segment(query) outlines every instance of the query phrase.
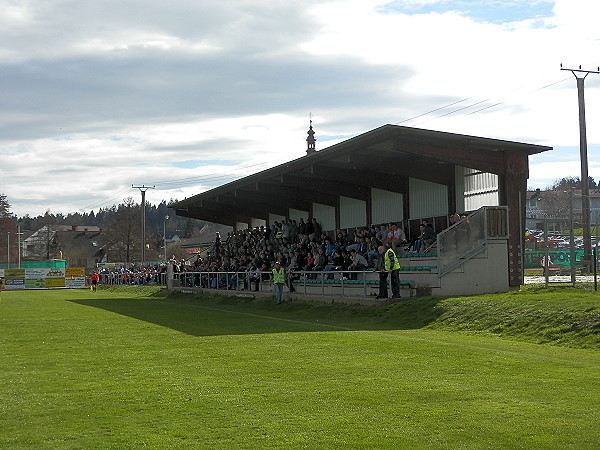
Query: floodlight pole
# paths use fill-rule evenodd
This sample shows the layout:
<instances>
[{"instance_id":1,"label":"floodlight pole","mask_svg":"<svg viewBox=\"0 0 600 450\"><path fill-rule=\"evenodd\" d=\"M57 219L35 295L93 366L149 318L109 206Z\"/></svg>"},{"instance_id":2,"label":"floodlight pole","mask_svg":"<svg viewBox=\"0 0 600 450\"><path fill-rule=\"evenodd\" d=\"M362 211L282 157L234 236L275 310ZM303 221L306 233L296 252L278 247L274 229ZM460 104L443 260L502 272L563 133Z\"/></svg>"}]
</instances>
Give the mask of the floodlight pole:
<instances>
[{"instance_id":1,"label":"floodlight pole","mask_svg":"<svg viewBox=\"0 0 600 450\"><path fill-rule=\"evenodd\" d=\"M582 196L582 210L584 254L582 264L582 270L585 266L589 272L592 254L591 247L590 212L589 185L587 144L584 93L584 79L591 73L600 74L600 66L597 71L587 70L582 70L580 65L578 69L569 69L563 68L561 63L561 70L569 70L575 77L577 82L579 111L580 143L581 182ZM583 76L578 76L578 73L583 73Z\"/></svg>"},{"instance_id":2,"label":"floodlight pole","mask_svg":"<svg viewBox=\"0 0 600 450\"><path fill-rule=\"evenodd\" d=\"M145 212L145 207L146 203L145 198L145 194L148 189L154 189L156 186L147 186L143 185L139 186L132 185L132 188L139 189L141 193L142 203L142 249L141 262L141 266L145 266L145 250L146 246L145 239L145 227L146 223Z\"/></svg>"}]
</instances>

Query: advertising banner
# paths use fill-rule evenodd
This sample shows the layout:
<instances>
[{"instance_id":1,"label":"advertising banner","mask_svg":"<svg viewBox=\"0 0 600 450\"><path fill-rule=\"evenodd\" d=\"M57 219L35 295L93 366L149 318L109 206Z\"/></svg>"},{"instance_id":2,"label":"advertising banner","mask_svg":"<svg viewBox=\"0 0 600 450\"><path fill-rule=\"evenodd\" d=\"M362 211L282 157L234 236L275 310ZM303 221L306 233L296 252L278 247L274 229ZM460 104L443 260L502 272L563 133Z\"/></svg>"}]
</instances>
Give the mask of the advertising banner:
<instances>
[{"instance_id":1,"label":"advertising banner","mask_svg":"<svg viewBox=\"0 0 600 450\"><path fill-rule=\"evenodd\" d=\"M45 280L45 287L48 288L65 287L65 274L66 268L52 268L47 272Z\"/></svg>"},{"instance_id":2,"label":"advertising banner","mask_svg":"<svg viewBox=\"0 0 600 450\"><path fill-rule=\"evenodd\" d=\"M86 288L85 269L83 268L67 268L65 274L65 286L69 288Z\"/></svg>"},{"instance_id":3,"label":"advertising banner","mask_svg":"<svg viewBox=\"0 0 600 450\"><path fill-rule=\"evenodd\" d=\"M45 281L48 271L53 270L49 268L26 268L25 271L25 289L37 289L46 287Z\"/></svg>"},{"instance_id":4,"label":"advertising banner","mask_svg":"<svg viewBox=\"0 0 600 450\"><path fill-rule=\"evenodd\" d=\"M46 278L45 281L45 288L52 288L65 287L65 278L59 278L55 277L57 278Z\"/></svg>"},{"instance_id":5,"label":"advertising banner","mask_svg":"<svg viewBox=\"0 0 600 450\"><path fill-rule=\"evenodd\" d=\"M85 279L85 269L80 267L75 267L73 268L66 268L65 275L66 278L80 277L84 277Z\"/></svg>"},{"instance_id":6,"label":"advertising banner","mask_svg":"<svg viewBox=\"0 0 600 450\"><path fill-rule=\"evenodd\" d=\"M66 269L64 268L51 268L53 269L48 269L48 271L46 274L46 278L64 278Z\"/></svg>"},{"instance_id":7,"label":"advertising banner","mask_svg":"<svg viewBox=\"0 0 600 450\"><path fill-rule=\"evenodd\" d=\"M5 290L19 290L25 288L25 269L4 269L4 280Z\"/></svg>"},{"instance_id":8,"label":"advertising banner","mask_svg":"<svg viewBox=\"0 0 600 450\"><path fill-rule=\"evenodd\" d=\"M571 267L571 252L568 248L564 250L550 250L548 251L550 263L556 265L560 265L567 268ZM542 250L538 251L526 251L524 255L524 268L539 268L543 267L545 251ZM579 265L584 252L583 250L579 249L574 251L575 255L575 266Z\"/></svg>"},{"instance_id":9,"label":"advertising banner","mask_svg":"<svg viewBox=\"0 0 600 450\"><path fill-rule=\"evenodd\" d=\"M65 268L25 268L25 276L24 289L30 289L50 288L59 287L65 287Z\"/></svg>"},{"instance_id":10,"label":"advertising banner","mask_svg":"<svg viewBox=\"0 0 600 450\"><path fill-rule=\"evenodd\" d=\"M5 269L0 269L0 289L3 288L7 290L32 289L61 288L67 287L72 288L86 288L85 268L39 268Z\"/></svg>"}]
</instances>

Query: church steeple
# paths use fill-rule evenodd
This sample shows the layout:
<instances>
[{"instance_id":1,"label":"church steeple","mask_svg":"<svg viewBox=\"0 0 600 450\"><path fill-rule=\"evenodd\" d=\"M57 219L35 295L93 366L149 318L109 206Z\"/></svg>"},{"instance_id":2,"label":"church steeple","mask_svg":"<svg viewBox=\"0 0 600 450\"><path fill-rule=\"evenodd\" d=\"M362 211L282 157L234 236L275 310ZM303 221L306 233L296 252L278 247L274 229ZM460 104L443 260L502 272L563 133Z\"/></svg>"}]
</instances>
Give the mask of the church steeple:
<instances>
[{"instance_id":1,"label":"church steeple","mask_svg":"<svg viewBox=\"0 0 600 450\"><path fill-rule=\"evenodd\" d=\"M314 137L315 133L312 127L312 114L310 114L311 120L310 118L310 123L308 133L307 131L308 136L306 140L307 142L307 148L306 153L309 154L316 152L316 138Z\"/></svg>"}]
</instances>

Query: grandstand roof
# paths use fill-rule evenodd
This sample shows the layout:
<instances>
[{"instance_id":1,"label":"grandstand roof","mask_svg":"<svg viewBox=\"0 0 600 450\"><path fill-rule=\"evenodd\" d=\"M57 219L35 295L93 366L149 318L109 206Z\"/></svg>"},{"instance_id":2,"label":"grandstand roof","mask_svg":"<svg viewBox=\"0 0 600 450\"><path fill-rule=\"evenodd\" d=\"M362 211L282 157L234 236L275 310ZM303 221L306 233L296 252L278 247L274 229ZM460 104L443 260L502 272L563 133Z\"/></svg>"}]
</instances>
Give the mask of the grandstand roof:
<instances>
[{"instance_id":1,"label":"grandstand roof","mask_svg":"<svg viewBox=\"0 0 600 450\"><path fill-rule=\"evenodd\" d=\"M234 226L238 222L250 223L251 218L268 219L269 213L286 216L288 207L309 212L311 203L338 206L339 195L368 201L369 188L377 188L394 192L407 193L409 177L451 186L455 183L455 165L467 167L502 176L509 174L518 176L519 185L525 185L528 177L528 167L527 156L553 149L550 147L392 125L385 125L327 148L185 199L172 205L178 215Z\"/></svg>"}]
</instances>

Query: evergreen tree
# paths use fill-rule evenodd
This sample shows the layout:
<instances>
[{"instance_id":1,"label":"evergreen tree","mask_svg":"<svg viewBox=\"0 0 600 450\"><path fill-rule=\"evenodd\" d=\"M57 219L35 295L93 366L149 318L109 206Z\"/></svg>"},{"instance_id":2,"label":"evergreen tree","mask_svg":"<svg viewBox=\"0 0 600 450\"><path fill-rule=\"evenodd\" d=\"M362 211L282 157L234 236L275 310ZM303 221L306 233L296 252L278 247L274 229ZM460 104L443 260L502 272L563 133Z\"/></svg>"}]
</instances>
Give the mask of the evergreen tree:
<instances>
[{"instance_id":1,"label":"evergreen tree","mask_svg":"<svg viewBox=\"0 0 600 450\"><path fill-rule=\"evenodd\" d=\"M11 263L17 260L18 256L17 253L18 249L17 240L17 221L10 211L11 207L7 200L7 196L0 193L0 261L3 262L10 260Z\"/></svg>"},{"instance_id":2,"label":"evergreen tree","mask_svg":"<svg viewBox=\"0 0 600 450\"><path fill-rule=\"evenodd\" d=\"M11 206L7 200L7 196L4 194L0 194L0 218L12 217L11 216L10 210Z\"/></svg>"}]
</instances>

